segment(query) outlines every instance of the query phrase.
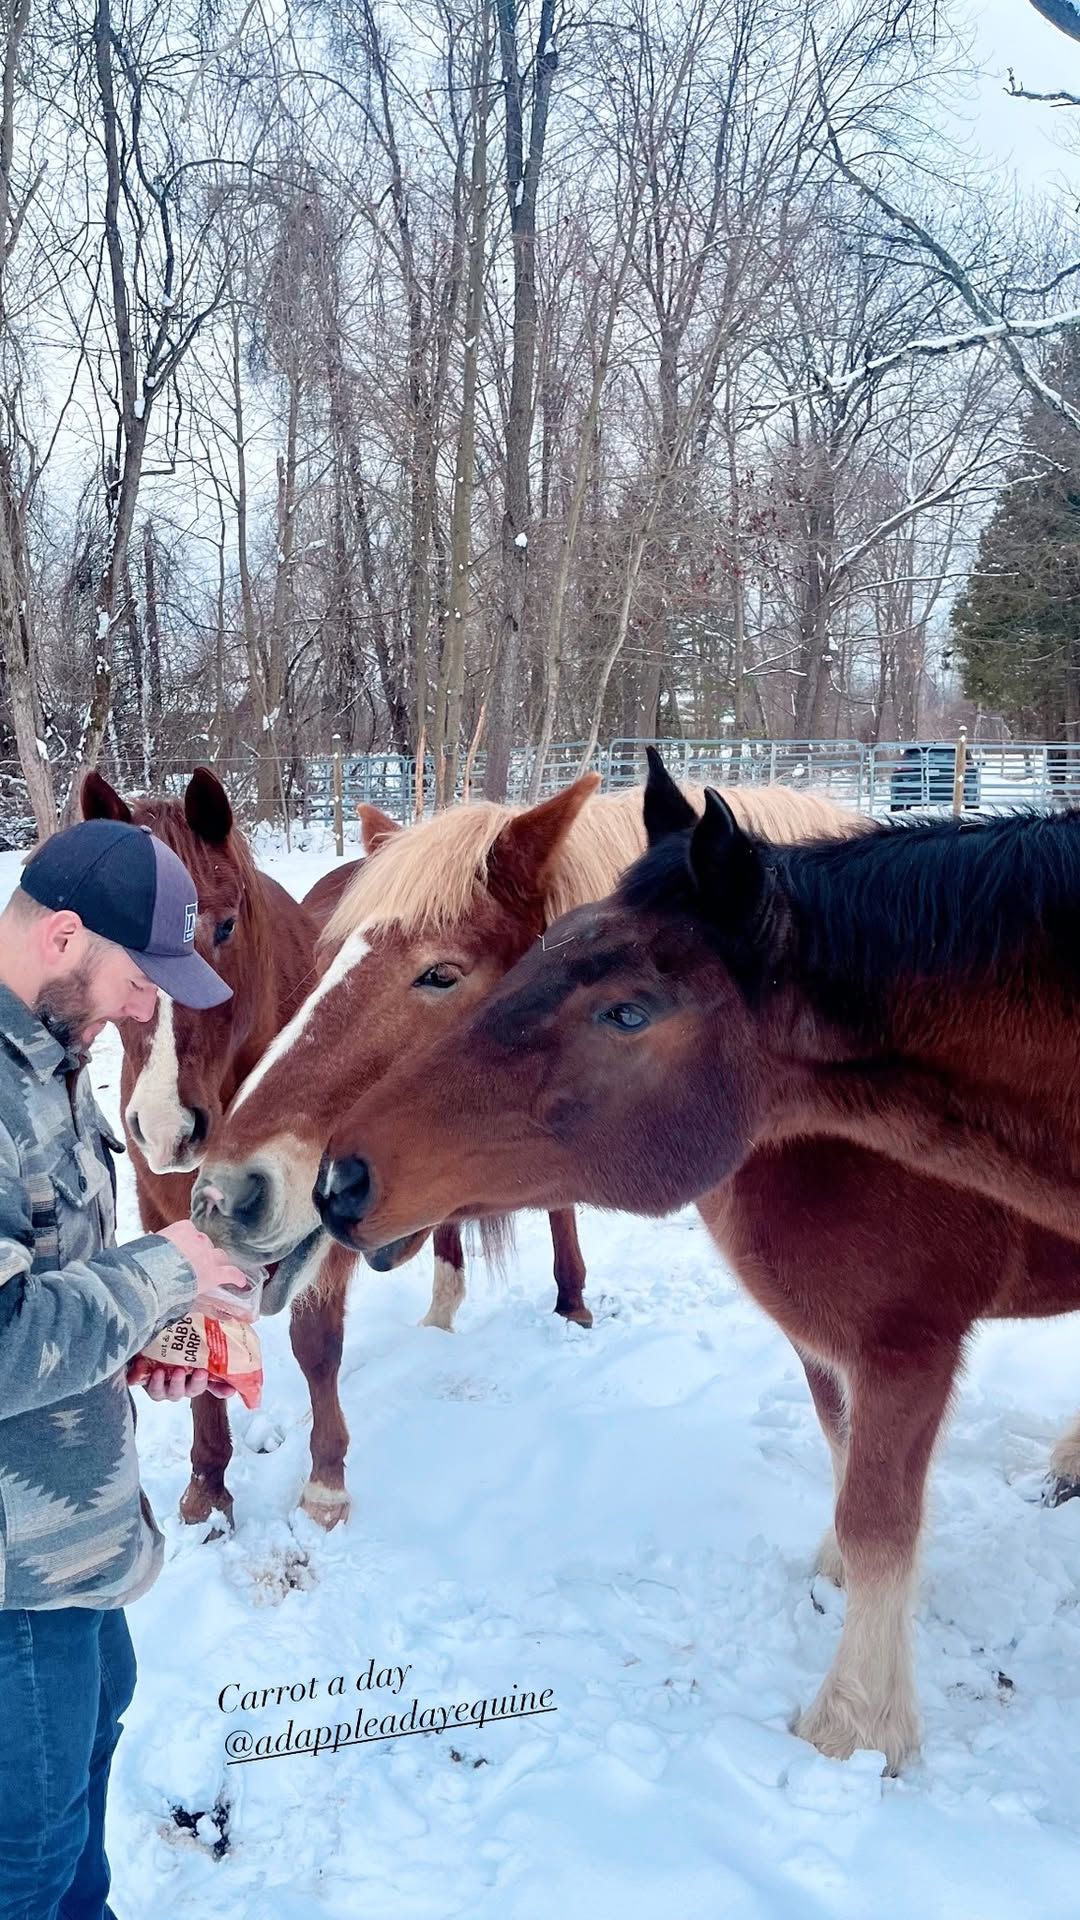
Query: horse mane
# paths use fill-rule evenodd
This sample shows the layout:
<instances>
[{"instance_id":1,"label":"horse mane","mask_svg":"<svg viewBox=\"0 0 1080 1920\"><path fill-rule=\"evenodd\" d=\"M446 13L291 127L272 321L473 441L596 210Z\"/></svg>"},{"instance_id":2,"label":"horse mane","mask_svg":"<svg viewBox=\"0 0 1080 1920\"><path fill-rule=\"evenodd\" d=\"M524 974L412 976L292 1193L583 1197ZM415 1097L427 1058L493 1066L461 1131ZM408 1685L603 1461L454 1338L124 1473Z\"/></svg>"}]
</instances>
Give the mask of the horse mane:
<instances>
[{"instance_id":1,"label":"horse mane","mask_svg":"<svg viewBox=\"0 0 1080 1920\"><path fill-rule=\"evenodd\" d=\"M450 808L388 837L361 865L323 931L319 943L336 947L350 935L394 925L407 935L440 933L467 917L486 882L488 859L500 831L525 808L480 801ZM621 873L644 852L643 788L633 787L587 799L558 850L544 899L547 920L611 893ZM745 828L763 838L801 838L840 833L858 817L820 795L775 786L727 788L724 796ZM682 789L700 812L704 804L704 789L688 785Z\"/></svg>"},{"instance_id":2,"label":"horse mane","mask_svg":"<svg viewBox=\"0 0 1080 1920\"><path fill-rule=\"evenodd\" d=\"M850 1023L877 1018L889 987L948 975L1003 981L1040 933L1071 979L1080 978L1080 807L1047 815L1031 809L991 817L857 821L860 831L800 844L772 845L753 833L769 882L756 928L728 928L720 900L713 922L686 859L690 828L659 841L622 881L618 896L626 908L692 917L736 961L744 944L777 971L774 977L796 977L822 1009Z\"/></svg>"},{"instance_id":3,"label":"horse mane","mask_svg":"<svg viewBox=\"0 0 1080 1920\"><path fill-rule=\"evenodd\" d=\"M1045 936L1044 950L1063 962L1067 977L1080 977L1080 807L1047 814L1031 809L985 818L907 819L882 822L852 840L768 851L768 858L786 895L794 920L799 966L818 982L843 982L844 991L874 1007L884 989L916 977L964 976L1002 981L1032 945L1033 932Z\"/></svg>"}]
</instances>

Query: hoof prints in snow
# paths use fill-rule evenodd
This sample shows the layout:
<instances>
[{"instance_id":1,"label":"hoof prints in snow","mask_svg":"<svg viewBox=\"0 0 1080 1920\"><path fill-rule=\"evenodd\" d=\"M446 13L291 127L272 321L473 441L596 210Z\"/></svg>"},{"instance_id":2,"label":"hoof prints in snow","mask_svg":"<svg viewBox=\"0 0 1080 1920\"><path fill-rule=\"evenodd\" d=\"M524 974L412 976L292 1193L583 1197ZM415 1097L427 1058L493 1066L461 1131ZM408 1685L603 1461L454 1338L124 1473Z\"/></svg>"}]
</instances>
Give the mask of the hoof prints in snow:
<instances>
[{"instance_id":1,"label":"hoof prints in snow","mask_svg":"<svg viewBox=\"0 0 1080 1920\"><path fill-rule=\"evenodd\" d=\"M174 1804L170 1810L176 1828L216 1859L220 1859L230 1851L230 1805L219 1798L211 1810L190 1811L179 1804Z\"/></svg>"}]
</instances>

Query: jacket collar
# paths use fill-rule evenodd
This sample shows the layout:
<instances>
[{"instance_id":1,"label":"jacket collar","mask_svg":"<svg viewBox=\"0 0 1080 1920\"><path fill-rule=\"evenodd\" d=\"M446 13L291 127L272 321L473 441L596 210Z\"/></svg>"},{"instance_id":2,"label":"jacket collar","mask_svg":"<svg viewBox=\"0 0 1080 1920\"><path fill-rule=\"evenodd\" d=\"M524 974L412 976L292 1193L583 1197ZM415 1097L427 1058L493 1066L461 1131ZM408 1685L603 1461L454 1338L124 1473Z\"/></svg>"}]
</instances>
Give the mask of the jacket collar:
<instances>
[{"instance_id":1,"label":"jacket collar","mask_svg":"<svg viewBox=\"0 0 1080 1920\"><path fill-rule=\"evenodd\" d=\"M66 1048L32 1009L4 984L0 982L0 1038L15 1057L43 1084L59 1072L77 1072L85 1063L86 1055L74 1047Z\"/></svg>"}]
</instances>

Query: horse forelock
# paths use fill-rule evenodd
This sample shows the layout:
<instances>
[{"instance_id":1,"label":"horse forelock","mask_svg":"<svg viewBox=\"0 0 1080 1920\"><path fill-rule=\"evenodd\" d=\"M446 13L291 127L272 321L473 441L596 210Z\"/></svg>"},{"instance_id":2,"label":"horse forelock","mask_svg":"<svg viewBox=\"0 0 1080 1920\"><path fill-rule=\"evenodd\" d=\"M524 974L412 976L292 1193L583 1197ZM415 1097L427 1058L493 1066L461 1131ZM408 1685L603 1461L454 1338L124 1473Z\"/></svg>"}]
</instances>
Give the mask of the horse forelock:
<instances>
[{"instance_id":1,"label":"horse forelock","mask_svg":"<svg viewBox=\"0 0 1080 1920\"><path fill-rule=\"evenodd\" d=\"M338 947L350 936L394 926L407 935L440 931L468 917L477 892L483 888L489 855L501 829L520 810L490 802L477 802L448 809L392 835L363 861L320 935L319 948Z\"/></svg>"}]
</instances>

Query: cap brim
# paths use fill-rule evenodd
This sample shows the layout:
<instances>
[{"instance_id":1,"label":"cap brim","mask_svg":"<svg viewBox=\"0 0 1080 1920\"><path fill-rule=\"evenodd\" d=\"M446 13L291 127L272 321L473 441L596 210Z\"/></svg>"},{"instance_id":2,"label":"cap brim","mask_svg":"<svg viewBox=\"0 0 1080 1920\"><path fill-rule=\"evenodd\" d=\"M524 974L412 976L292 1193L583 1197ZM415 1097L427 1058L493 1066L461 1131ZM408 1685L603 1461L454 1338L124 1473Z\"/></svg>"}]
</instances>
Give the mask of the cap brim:
<instances>
[{"instance_id":1,"label":"cap brim","mask_svg":"<svg viewBox=\"0 0 1080 1920\"><path fill-rule=\"evenodd\" d=\"M176 956L160 955L124 948L149 979L178 1003L191 1009L204 1010L222 1004L232 997L232 989L198 953Z\"/></svg>"}]
</instances>

